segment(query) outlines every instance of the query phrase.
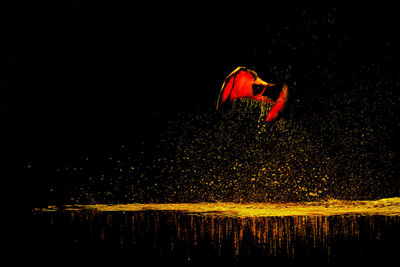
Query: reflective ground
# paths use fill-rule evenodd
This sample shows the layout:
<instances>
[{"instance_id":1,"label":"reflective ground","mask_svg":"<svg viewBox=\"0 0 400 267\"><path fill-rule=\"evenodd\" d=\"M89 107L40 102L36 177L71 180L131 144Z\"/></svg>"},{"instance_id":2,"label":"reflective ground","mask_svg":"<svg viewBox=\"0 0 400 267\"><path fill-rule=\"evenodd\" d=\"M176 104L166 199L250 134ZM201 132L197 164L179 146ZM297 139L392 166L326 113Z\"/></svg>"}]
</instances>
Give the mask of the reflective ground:
<instances>
[{"instance_id":1,"label":"reflective ground","mask_svg":"<svg viewBox=\"0 0 400 267\"><path fill-rule=\"evenodd\" d=\"M255 264L265 266L271 266L284 264L307 265L379 264L389 263L397 257L400 246L400 197L373 201L342 201L334 200L323 202L293 203L259 203L245 204L223 203L173 204L142 204L69 206L61 208L35 209L21 227L10 247L10 258L15 262L28 259L33 262L48 263L60 263L60 261L70 261L74 264L116 263L127 263L133 266L148 266L173 264L180 265L224 265L231 266Z\"/></svg>"}]
</instances>

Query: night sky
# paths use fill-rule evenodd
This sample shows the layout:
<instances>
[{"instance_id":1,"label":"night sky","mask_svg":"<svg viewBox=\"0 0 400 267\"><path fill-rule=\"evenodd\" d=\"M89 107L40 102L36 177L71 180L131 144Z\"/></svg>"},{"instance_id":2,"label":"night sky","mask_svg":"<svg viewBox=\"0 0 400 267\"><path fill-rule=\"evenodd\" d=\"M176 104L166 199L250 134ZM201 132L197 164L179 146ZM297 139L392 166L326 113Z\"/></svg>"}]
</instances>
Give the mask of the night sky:
<instances>
[{"instance_id":1,"label":"night sky","mask_svg":"<svg viewBox=\"0 0 400 267\"><path fill-rule=\"evenodd\" d=\"M398 61L399 57L398 16L394 7L370 3L337 4L318 1L293 1L297 4L281 1L268 1L261 6L250 4L222 6L197 4L178 5L174 4L139 4L133 1L78 1L48 1L20 3L1 8L0 77L0 105L2 161L2 190L10 201L36 201L38 194L52 178L54 170L88 155L98 155L109 152L115 146L134 144L142 141L155 142L167 121L175 119L178 113L189 113L198 110L206 112L214 107L223 79L238 66L246 66L253 69L266 81L283 78L272 74L274 69L289 69L292 90L288 109L301 116L309 114L317 117L325 111L320 99L331 97L331 92L327 90L326 77L331 75L344 84L362 84L364 80L376 82L383 80L390 86L394 102L399 100L399 82ZM385 125L396 133L398 121L390 121ZM28 164L36 175L25 176Z\"/></svg>"}]
</instances>

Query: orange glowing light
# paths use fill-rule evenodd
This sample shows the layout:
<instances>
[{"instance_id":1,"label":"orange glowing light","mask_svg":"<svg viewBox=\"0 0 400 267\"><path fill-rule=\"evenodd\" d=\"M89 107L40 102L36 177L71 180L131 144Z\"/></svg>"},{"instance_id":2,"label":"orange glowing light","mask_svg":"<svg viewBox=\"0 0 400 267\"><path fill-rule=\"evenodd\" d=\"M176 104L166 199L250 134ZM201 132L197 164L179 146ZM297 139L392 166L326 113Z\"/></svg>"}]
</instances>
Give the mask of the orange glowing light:
<instances>
[{"instance_id":1,"label":"orange glowing light","mask_svg":"<svg viewBox=\"0 0 400 267\"><path fill-rule=\"evenodd\" d=\"M115 227L113 217L126 216L120 225L120 247L131 247L143 241L150 235L156 240L166 235L173 236L167 249L174 251L182 247L196 248L205 240L212 240L211 244L220 257L224 250L224 246L233 247L234 256L239 256L245 246L249 246L242 240L252 240L253 244L271 255L276 255L281 252L294 257L297 244L304 244L313 248L320 247L327 251L328 256L331 250L331 241L337 237L344 238L351 238L360 236L360 224L369 227L369 234L379 237L380 229L379 218L384 217L385 222L398 224L400 219L400 198L387 198L378 200L358 201L331 200L318 202L266 203L214 203L122 204L73 205L64 207L63 211L70 215L70 220L84 225L88 223L92 225L100 217L105 216L105 224L100 227L90 227L91 235L98 235L102 240L106 240L110 231L105 230ZM37 210L42 212L59 211L56 206L50 206L46 209ZM158 249L159 243L155 242L154 249ZM166 228L169 233L162 233Z\"/></svg>"},{"instance_id":2,"label":"orange glowing light","mask_svg":"<svg viewBox=\"0 0 400 267\"><path fill-rule=\"evenodd\" d=\"M255 203L223 203L219 202L215 203L170 203L160 204L156 203L142 204L137 203L131 204L105 204L83 205L78 205L64 206L65 210L94 210L107 212L114 211L144 211L148 210L161 211L176 211L208 215L212 214L215 215L231 217L251 217L292 216L327 216L351 214L356 215L373 215L400 216L400 197L386 198L378 200L362 200L356 201L336 200L334 199L325 201L305 202L277 202ZM56 206L49 206L47 211L57 210Z\"/></svg>"}]
</instances>

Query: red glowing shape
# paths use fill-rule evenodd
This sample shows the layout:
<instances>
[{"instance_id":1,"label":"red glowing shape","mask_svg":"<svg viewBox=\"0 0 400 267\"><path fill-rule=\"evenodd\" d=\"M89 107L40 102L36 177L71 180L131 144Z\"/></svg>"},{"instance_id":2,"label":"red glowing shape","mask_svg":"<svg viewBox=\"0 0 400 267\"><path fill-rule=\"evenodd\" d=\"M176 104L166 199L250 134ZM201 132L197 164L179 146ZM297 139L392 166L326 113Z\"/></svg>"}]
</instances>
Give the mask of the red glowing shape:
<instances>
[{"instance_id":1,"label":"red glowing shape","mask_svg":"<svg viewBox=\"0 0 400 267\"><path fill-rule=\"evenodd\" d=\"M275 104L268 113L266 118L266 122L273 121L284 108L287 102L288 96L288 88L286 84L284 84L283 88Z\"/></svg>"},{"instance_id":2,"label":"red glowing shape","mask_svg":"<svg viewBox=\"0 0 400 267\"><path fill-rule=\"evenodd\" d=\"M223 84L219 97L217 104L217 111L225 102L232 102L236 99L241 98L248 98L266 103L273 105L271 109L268 113L266 118L266 122L269 122L275 119L278 115L284 108L286 104L288 97L288 88L286 84L284 84L283 88L277 100L275 101L270 98L263 95L265 92L267 87L275 85L262 80L258 77L257 73L244 67L239 67L226 77L226 78ZM262 91L259 93L255 93L254 86L262 86Z\"/></svg>"}]
</instances>

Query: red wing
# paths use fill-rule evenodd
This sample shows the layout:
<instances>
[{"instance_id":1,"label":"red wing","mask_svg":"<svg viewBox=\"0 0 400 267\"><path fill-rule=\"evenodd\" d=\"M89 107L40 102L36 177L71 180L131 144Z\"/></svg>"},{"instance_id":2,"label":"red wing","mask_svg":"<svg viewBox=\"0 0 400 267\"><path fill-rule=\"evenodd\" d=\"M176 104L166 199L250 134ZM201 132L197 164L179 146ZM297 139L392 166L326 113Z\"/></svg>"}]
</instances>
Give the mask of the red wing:
<instances>
[{"instance_id":1,"label":"red wing","mask_svg":"<svg viewBox=\"0 0 400 267\"><path fill-rule=\"evenodd\" d=\"M275 105L272 107L268 114L266 118L266 122L269 122L275 119L278 115L284 108L287 102L288 98L288 88L286 84L284 84L283 89L278 98Z\"/></svg>"},{"instance_id":2,"label":"red wing","mask_svg":"<svg viewBox=\"0 0 400 267\"><path fill-rule=\"evenodd\" d=\"M244 67L239 67L234 70L231 74L227 76L225 80L220 93L219 100L217 105L217 109L227 101L231 102L238 98L246 97L250 98L253 96L252 83L255 81L254 72L248 70Z\"/></svg>"}]
</instances>

